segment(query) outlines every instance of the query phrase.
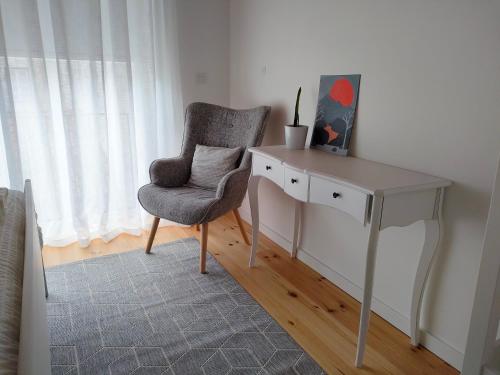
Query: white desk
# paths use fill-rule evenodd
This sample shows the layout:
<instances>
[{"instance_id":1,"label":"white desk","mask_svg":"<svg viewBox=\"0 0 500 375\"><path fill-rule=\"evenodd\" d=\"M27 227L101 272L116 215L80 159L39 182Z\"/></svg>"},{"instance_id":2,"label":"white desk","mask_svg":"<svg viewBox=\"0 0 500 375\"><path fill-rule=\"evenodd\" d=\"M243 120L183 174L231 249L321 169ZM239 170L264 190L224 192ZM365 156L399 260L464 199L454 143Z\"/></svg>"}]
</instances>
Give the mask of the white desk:
<instances>
[{"instance_id":1,"label":"white desk","mask_svg":"<svg viewBox=\"0 0 500 375\"><path fill-rule=\"evenodd\" d=\"M414 280L411 303L411 343L416 346L419 342L419 322L420 308L424 287L439 239L442 200L445 187L452 183L448 180L375 162L352 157L343 157L312 149L300 150L289 150L282 146L264 146L249 149L253 154L252 172L248 188L252 220L252 243L250 267L254 267L259 233L258 195L258 184L261 176L271 180L296 200L294 220L294 234L292 244L292 257L296 256L301 212L301 202L317 203L338 209L351 215L363 225L369 225L369 238L366 251L365 276L355 366L362 367L371 304L375 261L379 232L385 228L393 226L406 226L420 220L425 221L425 240Z\"/></svg>"}]
</instances>

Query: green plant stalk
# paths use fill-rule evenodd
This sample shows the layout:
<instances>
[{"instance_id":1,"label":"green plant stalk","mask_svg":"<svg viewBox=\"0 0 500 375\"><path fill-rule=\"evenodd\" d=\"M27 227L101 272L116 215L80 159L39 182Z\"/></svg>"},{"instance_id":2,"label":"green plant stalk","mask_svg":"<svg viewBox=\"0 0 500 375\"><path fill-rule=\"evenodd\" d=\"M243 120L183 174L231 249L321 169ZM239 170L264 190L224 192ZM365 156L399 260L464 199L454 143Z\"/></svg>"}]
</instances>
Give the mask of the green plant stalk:
<instances>
[{"instance_id":1,"label":"green plant stalk","mask_svg":"<svg viewBox=\"0 0 500 375\"><path fill-rule=\"evenodd\" d=\"M301 91L301 87L299 87L297 94L295 108L294 120L293 125L295 127L299 125L299 106Z\"/></svg>"}]
</instances>

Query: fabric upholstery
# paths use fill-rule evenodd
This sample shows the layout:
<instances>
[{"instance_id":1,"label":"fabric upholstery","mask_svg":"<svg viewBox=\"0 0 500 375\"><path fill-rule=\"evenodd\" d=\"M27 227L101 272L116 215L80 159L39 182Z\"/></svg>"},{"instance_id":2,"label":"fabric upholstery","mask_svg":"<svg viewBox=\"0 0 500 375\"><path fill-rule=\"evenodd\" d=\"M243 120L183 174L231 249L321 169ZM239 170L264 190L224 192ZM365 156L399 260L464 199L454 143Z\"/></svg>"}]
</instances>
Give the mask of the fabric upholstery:
<instances>
[{"instance_id":1,"label":"fabric upholstery","mask_svg":"<svg viewBox=\"0 0 500 375\"><path fill-rule=\"evenodd\" d=\"M195 223L201 222L211 206L217 201L215 192L210 190L188 187L184 186L180 187L165 188L151 183L140 188L139 193L141 204L145 207L149 207L149 211L152 215L169 219L175 218L175 222L188 225ZM165 215L168 211L168 217Z\"/></svg>"},{"instance_id":2,"label":"fabric upholstery","mask_svg":"<svg viewBox=\"0 0 500 375\"><path fill-rule=\"evenodd\" d=\"M158 159L152 162L149 170L151 182L159 186L166 187L177 187L186 184L190 175L190 164L189 159L178 157L177 158L163 159Z\"/></svg>"},{"instance_id":3,"label":"fabric upholstery","mask_svg":"<svg viewBox=\"0 0 500 375\"><path fill-rule=\"evenodd\" d=\"M188 225L208 222L231 210L240 206L245 194L251 169L251 155L247 148L260 145L263 137L266 121L270 111L270 107L262 107L246 110L236 110L205 103L191 103L186 110L184 138L181 154L178 158L170 159L160 159L153 162L150 168L151 184L146 185L139 189L138 198L145 210L155 216ZM215 192L192 187L184 186L189 180L196 144L214 147L241 148L242 152L236 163L237 168L225 175L218 184Z\"/></svg>"},{"instance_id":4,"label":"fabric upholstery","mask_svg":"<svg viewBox=\"0 0 500 375\"><path fill-rule=\"evenodd\" d=\"M260 145L263 137L265 126L265 122L270 111L270 107L260 107L248 110L235 110L210 104L202 103L191 103L186 110L185 132L182 150L181 157L186 158L191 162L196 144L200 144L209 146L228 147L228 148L241 147L246 148ZM251 163L251 154L247 151L245 151L238 162L238 166L249 167Z\"/></svg>"},{"instance_id":5,"label":"fabric upholstery","mask_svg":"<svg viewBox=\"0 0 500 375\"><path fill-rule=\"evenodd\" d=\"M20 328L24 266L25 226L25 209L24 196L22 192L1 188L0 193L0 373L5 374L16 374L20 334Z\"/></svg>"},{"instance_id":6,"label":"fabric upholstery","mask_svg":"<svg viewBox=\"0 0 500 375\"><path fill-rule=\"evenodd\" d=\"M193 160L191 167L191 174L187 186L198 187L215 190L223 177L232 170L235 169L236 162L241 153L241 148L235 148L213 147L201 145L196 145Z\"/></svg>"}]
</instances>

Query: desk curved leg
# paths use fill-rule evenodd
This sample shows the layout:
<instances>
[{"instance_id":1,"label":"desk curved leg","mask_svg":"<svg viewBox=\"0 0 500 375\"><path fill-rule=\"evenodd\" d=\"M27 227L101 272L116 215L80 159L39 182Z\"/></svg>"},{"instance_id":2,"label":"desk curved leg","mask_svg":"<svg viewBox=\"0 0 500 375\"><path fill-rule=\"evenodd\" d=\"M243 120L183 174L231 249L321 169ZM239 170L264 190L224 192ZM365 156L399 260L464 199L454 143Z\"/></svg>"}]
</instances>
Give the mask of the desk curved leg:
<instances>
[{"instance_id":1,"label":"desk curved leg","mask_svg":"<svg viewBox=\"0 0 500 375\"><path fill-rule=\"evenodd\" d=\"M372 210L370 225L369 238L366 257L364 286L359 328L357 350L355 362L355 366L359 368L362 366L366 342L366 336L368 328L370 315L372 297L374 273L375 267L376 253L379 235L382 210L383 197L378 196L374 196Z\"/></svg>"},{"instance_id":2,"label":"desk curved leg","mask_svg":"<svg viewBox=\"0 0 500 375\"><path fill-rule=\"evenodd\" d=\"M439 240L439 224L437 220L425 220L425 238L423 248L417 269L413 286L411 305L410 329L411 343L414 346L418 346L420 337L419 333L419 325L421 305L425 283L428 276L433 257Z\"/></svg>"},{"instance_id":3,"label":"desk curved leg","mask_svg":"<svg viewBox=\"0 0 500 375\"><path fill-rule=\"evenodd\" d=\"M255 261L258 244L259 228L259 219L258 196L258 187L261 176L256 176L252 175L249 180L248 187L248 193L251 213L252 225L252 239L251 254L249 263L249 267L253 267L255 265Z\"/></svg>"},{"instance_id":4,"label":"desk curved leg","mask_svg":"<svg viewBox=\"0 0 500 375\"><path fill-rule=\"evenodd\" d=\"M433 220L424 220L425 228L425 238L423 247L416 273L413 287L411 305L410 327L411 345L418 346L420 342L420 331L419 327L421 306L425 284L429 274L432 262L439 244L441 224L442 207L444 188L440 188L439 197L436 203L435 214Z\"/></svg>"}]
</instances>

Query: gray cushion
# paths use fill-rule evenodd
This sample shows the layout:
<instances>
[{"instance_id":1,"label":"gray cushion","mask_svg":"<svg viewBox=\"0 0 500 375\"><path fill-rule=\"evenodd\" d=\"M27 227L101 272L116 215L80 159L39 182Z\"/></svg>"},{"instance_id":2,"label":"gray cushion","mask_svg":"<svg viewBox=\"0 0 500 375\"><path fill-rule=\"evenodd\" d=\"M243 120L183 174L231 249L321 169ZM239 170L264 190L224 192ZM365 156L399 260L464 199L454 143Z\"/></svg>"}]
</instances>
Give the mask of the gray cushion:
<instances>
[{"instance_id":1,"label":"gray cushion","mask_svg":"<svg viewBox=\"0 0 500 375\"><path fill-rule=\"evenodd\" d=\"M203 220L211 206L218 201L215 191L197 188L187 187L187 186L172 188L164 188L154 184L149 184L140 188L138 194L138 198L142 206L152 215L176 222L181 224L190 225L203 222Z\"/></svg>"},{"instance_id":2,"label":"gray cushion","mask_svg":"<svg viewBox=\"0 0 500 375\"><path fill-rule=\"evenodd\" d=\"M187 186L198 187L214 190L216 189L220 180L229 172L235 168L237 159L239 158L241 152L240 148L211 147L202 145L196 145L191 168L191 174Z\"/></svg>"}]
</instances>

